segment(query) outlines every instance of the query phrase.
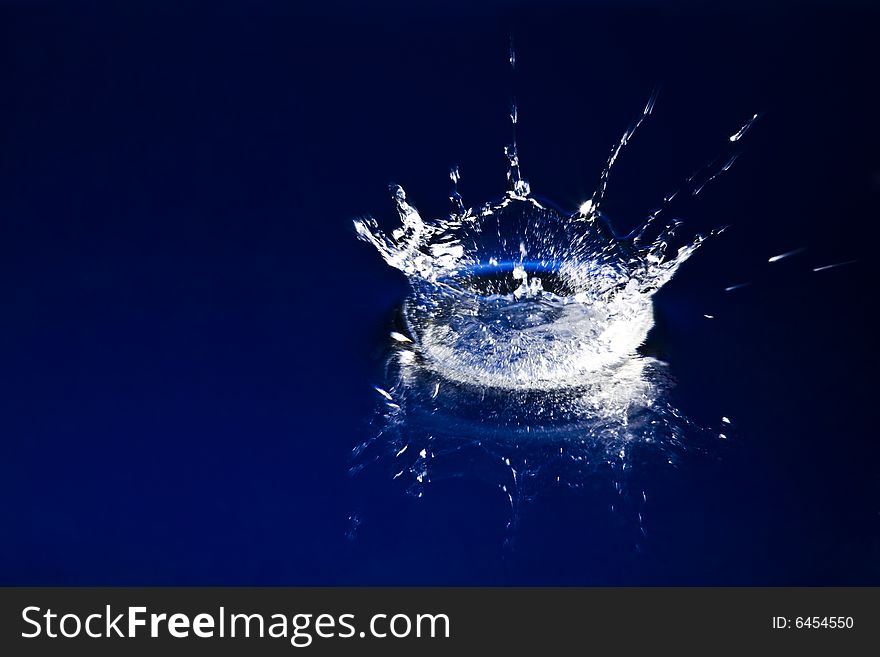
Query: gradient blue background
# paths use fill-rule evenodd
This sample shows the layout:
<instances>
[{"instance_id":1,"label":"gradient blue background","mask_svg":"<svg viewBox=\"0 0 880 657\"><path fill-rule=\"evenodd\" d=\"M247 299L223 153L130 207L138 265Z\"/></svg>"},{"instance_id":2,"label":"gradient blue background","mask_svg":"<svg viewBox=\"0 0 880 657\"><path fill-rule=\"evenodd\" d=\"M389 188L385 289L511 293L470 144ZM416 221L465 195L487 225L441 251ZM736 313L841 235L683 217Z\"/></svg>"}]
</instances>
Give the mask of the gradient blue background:
<instances>
[{"instance_id":1,"label":"gradient blue background","mask_svg":"<svg viewBox=\"0 0 880 657\"><path fill-rule=\"evenodd\" d=\"M877 126L880 15L862 6L728 4L717 10L649 3L468 8L459 2L353 9L345 4L297 9L289 3L59 3L2 2L0 18L0 584L880 584L876 323L880 130ZM426 216L447 211L448 165L460 164L464 201L475 204L503 193L510 85L505 52L511 30L517 42L522 170L536 192L572 209L590 196L609 149L658 83L662 92L655 111L614 171L605 209L621 230L629 229L668 191L718 152L727 137L757 110L766 113L744 144L744 156L684 216L693 231L731 224L730 232L706 245L657 297L658 337L676 380L675 403L698 422L735 419L735 439L719 458L687 460L678 471L642 473L652 494L645 516L650 538L639 552L602 492L549 490L524 511L515 550L504 550L506 500L486 481L438 482L418 501L378 474L349 478L349 451L368 435L383 338L407 284L354 236L350 219L365 212L392 221L386 185L399 181ZM805 254L768 266L767 257L800 246ZM858 264L819 274L809 268L851 258ZM354 511L363 520L354 540L345 537ZM753 285L726 295L722 288L745 280Z\"/></svg>"}]
</instances>

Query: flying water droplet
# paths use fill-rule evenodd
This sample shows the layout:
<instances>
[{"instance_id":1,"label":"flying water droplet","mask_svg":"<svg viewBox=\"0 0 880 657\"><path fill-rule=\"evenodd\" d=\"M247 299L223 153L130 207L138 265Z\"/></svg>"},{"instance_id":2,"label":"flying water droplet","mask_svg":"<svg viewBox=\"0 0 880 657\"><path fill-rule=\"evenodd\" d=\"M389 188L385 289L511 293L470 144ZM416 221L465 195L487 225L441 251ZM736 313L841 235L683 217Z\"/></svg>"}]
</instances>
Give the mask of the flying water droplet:
<instances>
[{"instance_id":1,"label":"flying water droplet","mask_svg":"<svg viewBox=\"0 0 880 657\"><path fill-rule=\"evenodd\" d=\"M798 248L793 250L776 255L773 256L768 259L768 263L774 263L787 258L803 253L807 249L803 248Z\"/></svg>"},{"instance_id":2,"label":"flying water droplet","mask_svg":"<svg viewBox=\"0 0 880 657\"><path fill-rule=\"evenodd\" d=\"M760 117L758 113L755 113L738 131L729 137L729 142L734 142L739 141Z\"/></svg>"},{"instance_id":3,"label":"flying water droplet","mask_svg":"<svg viewBox=\"0 0 880 657\"><path fill-rule=\"evenodd\" d=\"M858 260L849 260L841 262L823 266L813 268L812 272L817 272L824 271L848 265L855 264Z\"/></svg>"}]
</instances>

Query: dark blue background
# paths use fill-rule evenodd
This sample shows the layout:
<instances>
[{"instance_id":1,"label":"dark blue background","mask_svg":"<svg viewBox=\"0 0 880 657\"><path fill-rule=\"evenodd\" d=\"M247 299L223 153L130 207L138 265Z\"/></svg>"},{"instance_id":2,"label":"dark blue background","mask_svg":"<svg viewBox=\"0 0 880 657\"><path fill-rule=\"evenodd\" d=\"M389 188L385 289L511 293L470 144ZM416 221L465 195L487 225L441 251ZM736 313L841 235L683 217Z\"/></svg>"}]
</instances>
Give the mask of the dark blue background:
<instances>
[{"instance_id":1,"label":"dark blue background","mask_svg":"<svg viewBox=\"0 0 880 657\"><path fill-rule=\"evenodd\" d=\"M877 472L876 260L880 162L877 116L878 14L857 7L728 5L713 11L648 2L616 9L565 4L472 7L454 2L413 9L292 8L291 3L86 3L4 2L0 21L0 582L6 584L484 584L880 584L880 496ZM415 500L378 475L350 479L349 451L368 435L382 340L406 282L354 237L350 218L365 213L393 219L386 183L400 182L426 216L447 211L448 165L460 164L465 202L482 202L503 193L511 84L505 55L510 31L517 39L521 158L533 190L571 209L590 196L610 147L659 83L660 102L613 174L605 210L622 230L630 228L668 191L713 156L752 112L766 113L746 140L741 160L684 214L692 231L731 223L730 231L704 247L657 298L658 331L677 383L675 403L698 422L735 419L735 440L720 458L694 458L672 473L645 473L652 495L645 511L649 538L640 551L588 490L550 489L523 512L515 549L504 549L506 500L491 484L465 480L439 482ZM770 266L768 256L801 246L808 251ZM809 268L851 258L859 263L819 274ZM345 537L355 508L363 521L353 541ZM745 281L753 285L728 294L723 287Z\"/></svg>"}]
</instances>

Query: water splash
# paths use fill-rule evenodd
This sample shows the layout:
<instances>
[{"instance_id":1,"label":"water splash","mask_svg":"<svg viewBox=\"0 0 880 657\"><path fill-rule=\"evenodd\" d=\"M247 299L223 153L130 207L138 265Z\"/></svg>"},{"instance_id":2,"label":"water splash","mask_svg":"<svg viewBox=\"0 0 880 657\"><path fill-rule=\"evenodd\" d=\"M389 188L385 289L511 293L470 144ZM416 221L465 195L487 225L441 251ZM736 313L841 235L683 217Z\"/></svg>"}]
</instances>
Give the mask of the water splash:
<instances>
[{"instance_id":1,"label":"water splash","mask_svg":"<svg viewBox=\"0 0 880 657\"><path fill-rule=\"evenodd\" d=\"M568 388L594 383L599 372L631 362L653 326L652 295L668 281L706 238L698 234L673 251L669 250L680 220L655 225L661 210L655 210L641 226L627 236L617 236L600 211L610 171L619 154L654 103L653 95L640 119L631 126L611 154L595 195L571 215L533 198L526 182L521 178L513 144L508 146L510 191L499 201L466 210L457 191L458 169L452 171L454 209L448 216L426 222L398 184L391 186L401 225L388 236L372 218L355 221L357 236L373 245L388 264L406 274L414 291L404 310L405 323L425 366L447 379L469 384L499 388L532 389Z\"/></svg>"},{"instance_id":2,"label":"water splash","mask_svg":"<svg viewBox=\"0 0 880 657\"><path fill-rule=\"evenodd\" d=\"M452 211L442 218L424 219L398 184L390 187L401 224L387 235L372 217L354 221L357 237L374 246L387 264L406 274L412 289L400 312L400 326L391 335L376 433L355 449L353 472L372 462L382 462L418 496L432 479L473 475L494 481L514 508L548 484L582 485L586 471L605 470L622 497L626 470L638 462L657 461L669 466L686 450L704 448L706 437L726 439L727 434L697 428L667 400L671 381L665 363L640 352L653 325L653 298L707 238L698 234L682 240L675 235L683 222L675 218L661 221L677 198L692 198L733 164L737 154L720 156L668 195L629 235L617 235L601 210L612 166L656 104L656 91L612 150L593 196L572 213L535 198L521 174L516 144L517 109L512 103L513 141L505 150L508 160L508 191L497 201L467 208L458 192L459 170L450 171ZM754 117L727 141L735 145L758 116Z\"/></svg>"}]
</instances>

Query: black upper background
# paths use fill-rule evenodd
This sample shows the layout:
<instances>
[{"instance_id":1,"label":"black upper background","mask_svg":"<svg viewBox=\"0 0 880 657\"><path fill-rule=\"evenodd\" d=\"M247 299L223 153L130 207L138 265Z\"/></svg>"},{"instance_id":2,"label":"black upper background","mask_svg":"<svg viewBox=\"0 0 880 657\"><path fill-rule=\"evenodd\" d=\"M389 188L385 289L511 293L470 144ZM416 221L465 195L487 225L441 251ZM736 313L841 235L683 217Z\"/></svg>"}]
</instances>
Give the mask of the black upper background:
<instances>
[{"instance_id":1,"label":"black upper background","mask_svg":"<svg viewBox=\"0 0 880 657\"><path fill-rule=\"evenodd\" d=\"M331 584L355 583L756 584L879 584L880 576L874 305L880 168L877 75L880 16L865 6L728 4L715 9L657 3L468 5L464 4L296 7L291 3L17 3L3 3L0 17L0 582L8 584ZM630 229L668 191L723 149L726 139L755 112L765 113L743 144L741 160L682 214L688 231L731 225L729 232L705 245L657 297L658 329L677 384L675 403L698 422L733 417L735 439L721 459L698 460L648 481L647 538L639 552L589 491L549 490L524 511L514 549L504 549L506 501L493 486L475 481L438 482L420 501L346 476L350 449L368 435L377 361L389 314L406 292L405 281L355 238L350 219L368 213L392 222L386 184L399 181L425 216L447 211L448 166L460 164L464 201L477 204L503 193L511 79L506 60L509 33L516 39L521 165L535 192L571 209L590 196L611 146L657 85L660 101L613 173L605 210L620 231ZM859 263L819 274L810 268L852 258ZM806 253L771 265L766 258L800 246ZM345 537L355 508L363 522L354 541ZM723 287L748 280L753 285L727 294Z\"/></svg>"}]
</instances>

